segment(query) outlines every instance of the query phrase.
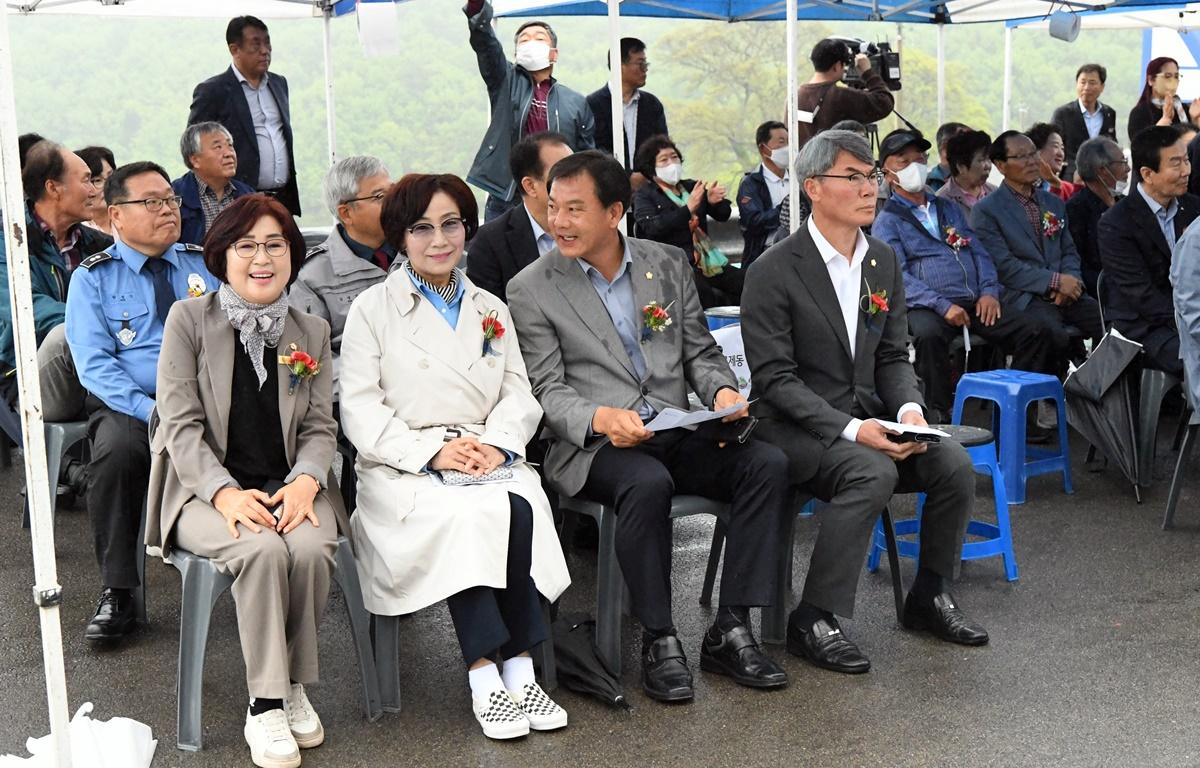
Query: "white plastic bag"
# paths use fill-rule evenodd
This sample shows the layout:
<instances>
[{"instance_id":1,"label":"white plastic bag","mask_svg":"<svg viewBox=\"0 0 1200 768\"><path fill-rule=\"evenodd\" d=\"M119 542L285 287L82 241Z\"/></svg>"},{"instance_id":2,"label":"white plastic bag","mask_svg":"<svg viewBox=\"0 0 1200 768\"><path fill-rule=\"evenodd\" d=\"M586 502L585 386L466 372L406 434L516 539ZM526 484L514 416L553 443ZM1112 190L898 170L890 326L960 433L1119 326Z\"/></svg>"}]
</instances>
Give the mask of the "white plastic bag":
<instances>
[{"instance_id":1,"label":"white plastic bag","mask_svg":"<svg viewBox=\"0 0 1200 768\"><path fill-rule=\"evenodd\" d=\"M157 744L149 726L128 718L116 717L106 721L94 720L89 716L93 709L92 702L86 702L77 710L69 725L73 768L150 768ZM52 766L53 747L51 735L27 739L26 748L33 757L21 758L10 755L0 757L0 768L39 768Z\"/></svg>"}]
</instances>

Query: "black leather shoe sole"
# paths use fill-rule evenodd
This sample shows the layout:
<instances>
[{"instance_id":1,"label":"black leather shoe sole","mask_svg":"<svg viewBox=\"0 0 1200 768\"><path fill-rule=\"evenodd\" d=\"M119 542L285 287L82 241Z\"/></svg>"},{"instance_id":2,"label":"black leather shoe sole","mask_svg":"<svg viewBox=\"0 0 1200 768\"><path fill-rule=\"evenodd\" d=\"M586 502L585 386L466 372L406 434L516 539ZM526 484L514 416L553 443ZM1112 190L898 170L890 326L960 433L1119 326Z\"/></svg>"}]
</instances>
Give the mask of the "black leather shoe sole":
<instances>
[{"instance_id":1,"label":"black leather shoe sole","mask_svg":"<svg viewBox=\"0 0 1200 768\"><path fill-rule=\"evenodd\" d=\"M136 616L118 624L101 627L90 625L85 629L84 638L90 642L109 642L121 639L133 633L137 627Z\"/></svg>"},{"instance_id":2,"label":"black leather shoe sole","mask_svg":"<svg viewBox=\"0 0 1200 768\"><path fill-rule=\"evenodd\" d=\"M786 642L788 652L805 660L821 668L845 674L862 674L870 671L870 664L869 660L864 659L862 663L852 664L841 664L810 655L806 646L799 640L789 635Z\"/></svg>"},{"instance_id":3,"label":"black leather shoe sole","mask_svg":"<svg viewBox=\"0 0 1200 768\"><path fill-rule=\"evenodd\" d=\"M739 684L747 687L759 689L772 689L785 687L788 682L786 676L781 677L767 678L758 677L745 674L739 669L725 663L720 659L714 656L702 654L700 658L700 666L701 670L730 677Z\"/></svg>"},{"instance_id":4,"label":"black leather shoe sole","mask_svg":"<svg viewBox=\"0 0 1200 768\"><path fill-rule=\"evenodd\" d=\"M915 612L905 611L901 623L905 628L914 631L927 631L942 640L953 643L972 647L986 645L989 641L989 637L986 633L981 636L965 637L957 635L944 631L939 622L929 620L923 615Z\"/></svg>"},{"instance_id":5,"label":"black leather shoe sole","mask_svg":"<svg viewBox=\"0 0 1200 768\"><path fill-rule=\"evenodd\" d=\"M690 687L673 689L666 691L661 691L652 689L643 682L643 691L646 696L657 701L668 702L678 702L689 701L694 698L694 689Z\"/></svg>"}]
</instances>

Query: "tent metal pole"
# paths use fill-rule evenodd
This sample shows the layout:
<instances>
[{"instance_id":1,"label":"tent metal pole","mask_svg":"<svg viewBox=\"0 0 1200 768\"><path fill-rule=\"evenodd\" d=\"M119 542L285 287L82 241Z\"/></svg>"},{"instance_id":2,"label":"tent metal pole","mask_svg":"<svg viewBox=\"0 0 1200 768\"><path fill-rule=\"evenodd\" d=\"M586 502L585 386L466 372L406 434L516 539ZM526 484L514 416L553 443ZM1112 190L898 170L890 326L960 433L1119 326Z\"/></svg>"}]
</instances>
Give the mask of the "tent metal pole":
<instances>
[{"instance_id":1,"label":"tent metal pole","mask_svg":"<svg viewBox=\"0 0 1200 768\"><path fill-rule=\"evenodd\" d=\"M613 154L618 162L626 165L625 136L623 114L624 110L621 66L622 62L620 40L620 0L607 0L609 44L609 78L612 140ZM628 234L626 230L627 216L622 218L619 225L622 233ZM631 147L631 151L636 149Z\"/></svg>"},{"instance_id":2,"label":"tent metal pole","mask_svg":"<svg viewBox=\"0 0 1200 768\"><path fill-rule=\"evenodd\" d=\"M939 126L945 122L945 32L946 24L937 24L937 113Z\"/></svg>"},{"instance_id":3,"label":"tent metal pole","mask_svg":"<svg viewBox=\"0 0 1200 768\"><path fill-rule=\"evenodd\" d=\"M1004 72L1002 106L1002 130L1008 130L1010 123L1012 80L1012 40L1013 28L1006 26L1004 36Z\"/></svg>"},{"instance_id":4,"label":"tent metal pole","mask_svg":"<svg viewBox=\"0 0 1200 768\"><path fill-rule=\"evenodd\" d=\"M789 159L788 177L789 181L789 232L797 231L800 206L799 194L800 182L795 171L798 154L796 130L799 124L797 99L798 95L798 78L796 68L796 34L797 0L787 0L785 30L786 37L787 97L787 116Z\"/></svg>"},{"instance_id":5,"label":"tent metal pole","mask_svg":"<svg viewBox=\"0 0 1200 768\"><path fill-rule=\"evenodd\" d=\"M327 136L330 167L337 160L336 144L336 130L335 97L334 90L331 22L333 11L332 3L328 3L323 10L323 45Z\"/></svg>"},{"instance_id":6,"label":"tent metal pole","mask_svg":"<svg viewBox=\"0 0 1200 768\"><path fill-rule=\"evenodd\" d=\"M33 311L25 212L19 168L11 40L7 13L0 11L0 165L0 190L3 194L3 218L14 326L14 338L24 450L25 474L33 546L34 576L33 599L38 607L52 744L52 764L58 768L71 768L68 706L59 604L63 596L57 574L49 484Z\"/></svg>"}]
</instances>

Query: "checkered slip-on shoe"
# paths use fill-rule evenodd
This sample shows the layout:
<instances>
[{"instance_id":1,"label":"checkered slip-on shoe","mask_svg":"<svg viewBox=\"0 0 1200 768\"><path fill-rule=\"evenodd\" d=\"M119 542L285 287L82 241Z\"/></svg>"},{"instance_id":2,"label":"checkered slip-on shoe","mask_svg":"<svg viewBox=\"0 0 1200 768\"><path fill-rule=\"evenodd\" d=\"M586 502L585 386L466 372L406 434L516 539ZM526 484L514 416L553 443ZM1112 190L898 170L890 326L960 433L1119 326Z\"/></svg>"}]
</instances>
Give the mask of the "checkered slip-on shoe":
<instances>
[{"instance_id":1,"label":"checkered slip-on shoe","mask_svg":"<svg viewBox=\"0 0 1200 768\"><path fill-rule=\"evenodd\" d=\"M566 711L549 697L536 682L531 682L524 685L520 692L509 694L528 720L530 729L538 731L549 731L565 727L568 723L568 715Z\"/></svg>"},{"instance_id":2,"label":"checkered slip-on shoe","mask_svg":"<svg viewBox=\"0 0 1200 768\"><path fill-rule=\"evenodd\" d=\"M292 684L289 698L284 701L284 705L290 730L299 748L304 749L314 748L323 743L325 734L319 717L313 708L301 684Z\"/></svg>"},{"instance_id":3,"label":"checkered slip-on shoe","mask_svg":"<svg viewBox=\"0 0 1200 768\"><path fill-rule=\"evenodd\" d=\"M510 739L526 736L530 729L530 722L506 690L500 689L491 692L484 697L472 696L474 714L486 737L494 739Z\"/></svg>"}]
</instances>

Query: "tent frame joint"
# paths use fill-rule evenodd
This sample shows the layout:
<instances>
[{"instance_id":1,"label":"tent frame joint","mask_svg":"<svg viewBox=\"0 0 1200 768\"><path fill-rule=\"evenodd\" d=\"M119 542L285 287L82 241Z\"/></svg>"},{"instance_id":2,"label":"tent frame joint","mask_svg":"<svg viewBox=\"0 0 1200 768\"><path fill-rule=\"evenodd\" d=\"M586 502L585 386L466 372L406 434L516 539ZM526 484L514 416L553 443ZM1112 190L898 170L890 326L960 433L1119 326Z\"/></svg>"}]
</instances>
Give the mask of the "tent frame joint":
<instances>
[{"instance_id":1,"label":"tent frame joint","mask_svg":"<svg viewBox=\"0 0 1200 768\"><path fill-rule=\"evenodd\" d=\"M40 588L35 585L32 589L34 604L40 608L46 608L60 605L62 601L62 587L58 585L48 588Z\"/></svg>"}]
</instances>

